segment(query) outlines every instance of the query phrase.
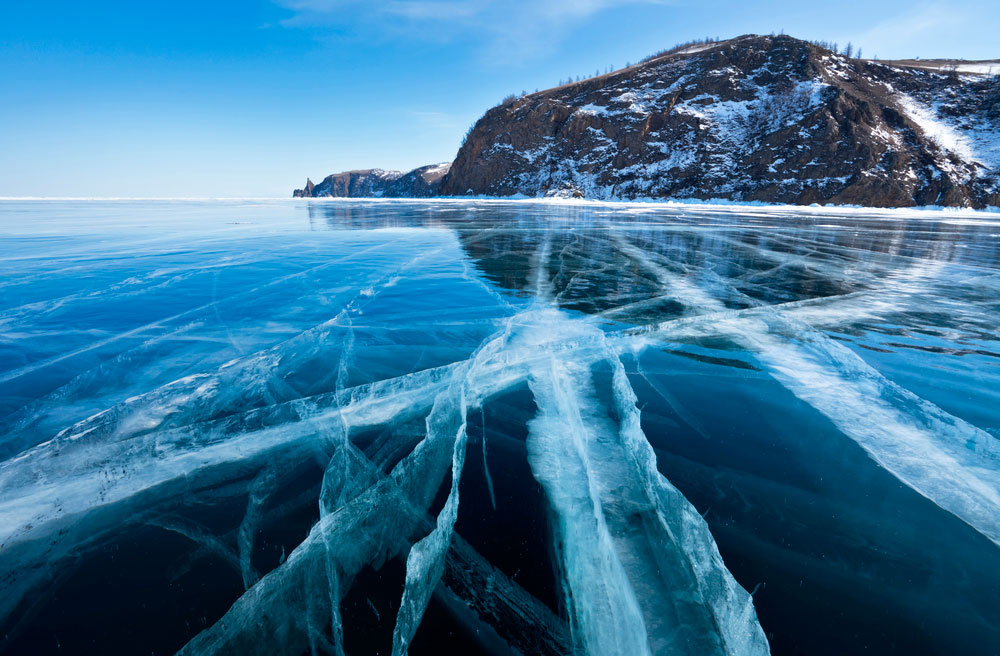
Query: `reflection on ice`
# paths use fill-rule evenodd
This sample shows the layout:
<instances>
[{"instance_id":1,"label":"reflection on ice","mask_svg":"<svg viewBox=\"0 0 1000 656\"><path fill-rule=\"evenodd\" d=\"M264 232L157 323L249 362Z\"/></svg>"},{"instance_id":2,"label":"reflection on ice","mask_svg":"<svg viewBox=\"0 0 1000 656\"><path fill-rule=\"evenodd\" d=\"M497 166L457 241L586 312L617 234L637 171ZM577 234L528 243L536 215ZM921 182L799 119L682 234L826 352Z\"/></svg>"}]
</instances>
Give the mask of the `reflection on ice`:
<instances>
[{"instance_id":1,"label":"reflection on ice","mask_svg":"<svg viewBox=\"0 0 1000 656\"><path fill-rule=\"evenodd\" d=\"M973 224L943 225L915 215L902 224L862 215L821 217L715 209L627 210L470 202L177 205L167 214L185 230L151 239L118 225L115 205L84 207L106 225L66 225L77 238L65 253L44 257L37 246L21 244L2 265L0 390L3 390L3 438L0 440L0 616L5 627L3 649L53 651L41 618L63 602L58 590L144 529L174 537L164 561L121 565L171 573L170 587L185 599L193 563L210 560L240 587L215 612L197 605L151 611L138 638L95 625L107 652L180 650L185 654L437 652L445 648L493 653L737 654L850 651L865 619L842 616L843 626L825 636L796 630L797 596L815 568L779 576L800 553L770 555L791 546L770 532L800 529L764 511L820 489L842 457L809 463L809 473L793 475L767 426L825 421L831 426L817 453L845 455L858 444L870 457L857 479L890 475L910 490L882 508L852 507L846 518L810 517L808 533L829 538L830 554L863 543L873 586L889 587L893 550L920 552L914 570L936 569L943 581L911 593L940 605L999 602L992 573L975 580L955 553L1000 563L1000 351L996 332L998 248ZM968 613L958 629L936 628L914 641L908 627L925 622L919 603L886 601L885 644L961 644L968 653L989 653L997 634L988 617ZM505 536L476 527L475 508L490 517L521 514L547 529L548 551L518 555ZM739 412L764 412L764 401L712 417L715 395L783 387L791 402L749 422ZM955 533L919 548L873 526L909 515L929 524L955 521ZM962 358L963 366L936 367L951 378L910 390L911 380L928 378L923 359ZM522 400L488 431L487 412L506 394ZM722 455L698 450L725 437L733 454L725 468L702 464ZM521 571L550 568L556 581L551 594ZM694 402L669 377L689 377L707 391ZM114 247L130 253L131 261L113 260L102 232L116 225ZM254 229L221 227L235 212L258 220ZM308 226L321 232L291 230L285 213L305 212ZM159 592L138 587L130 592L152 609ZM173 612L184 629L160 632ZM841 542L845 523L863 533Z\"/></svg>"}]
</instances>

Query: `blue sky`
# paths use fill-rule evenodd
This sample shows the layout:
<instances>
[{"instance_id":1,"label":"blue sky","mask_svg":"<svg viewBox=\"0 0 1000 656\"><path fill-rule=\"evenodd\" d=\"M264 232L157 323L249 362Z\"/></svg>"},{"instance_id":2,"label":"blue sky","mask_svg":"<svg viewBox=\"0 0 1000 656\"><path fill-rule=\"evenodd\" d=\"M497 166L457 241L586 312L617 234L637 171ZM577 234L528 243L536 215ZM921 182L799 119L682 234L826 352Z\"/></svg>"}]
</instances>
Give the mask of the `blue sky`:
<instances>
[{"instance_id":1,"label":"blue sky","mask_svg":"<svg viewBox=\"0 0 1000 656\"><path fill-rule=\"evenodd\" d=\"M402 169L452 159L468 126L506 94L551 86L563 78L621 65L691 38L783 31L793 36L861 45L866 56L1000 58L1000 15L995 0L936 3L843 0L837 3L692 0L286 0L198 1L0 0L0 196L286 196L309 175L315 182L333 171L377 166Z\"/></svg>"}]
</instances>

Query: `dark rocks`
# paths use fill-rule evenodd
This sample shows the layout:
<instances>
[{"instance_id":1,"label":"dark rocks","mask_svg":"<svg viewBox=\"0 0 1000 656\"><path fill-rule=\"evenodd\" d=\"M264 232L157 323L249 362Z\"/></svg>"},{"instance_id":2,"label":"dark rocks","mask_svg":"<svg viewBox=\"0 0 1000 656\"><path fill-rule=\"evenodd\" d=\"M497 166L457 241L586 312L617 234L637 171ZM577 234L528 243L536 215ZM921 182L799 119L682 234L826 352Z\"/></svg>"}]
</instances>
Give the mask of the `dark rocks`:
<instances>
[{"instance_id":1,"label":"dark rocks","mask_svg":"<svg viewBox=\"0 0 1000 656\"><path fill-rule=\"evenodd\" d=\"M303 189L297 189L293 191L293 197L312 197L314 190L315 186L311 179L307 178L307 182Z\"/></svg>"},{"instance_id":2,"label":"dark rocks","mask_svg":"<svg viewBox=\"0 0 1000 656\"><path fill-rule=\"evenodd\" d=\"M429 197L437 195L441 180L448 171L450 164L445 163L421 167L406 173L376 169L350 171L329 175L317 186L308 180L304 189L298 189L293 192L293 197Z\"/></svg>"}]
</instances>

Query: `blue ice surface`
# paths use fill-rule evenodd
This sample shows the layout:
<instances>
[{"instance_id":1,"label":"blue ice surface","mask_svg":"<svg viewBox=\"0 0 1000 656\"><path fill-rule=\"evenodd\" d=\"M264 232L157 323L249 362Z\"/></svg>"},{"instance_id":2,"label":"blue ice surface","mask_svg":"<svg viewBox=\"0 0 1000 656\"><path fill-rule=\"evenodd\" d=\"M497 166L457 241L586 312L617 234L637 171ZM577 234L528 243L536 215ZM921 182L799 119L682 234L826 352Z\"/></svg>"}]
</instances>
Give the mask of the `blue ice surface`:
<instances>
[{"instance_id":1,"label":"blue ice surface","mask_svg":"<svg viewBox=\"0 0 1000 656\"><path fill-rule=\"evenodd\" d=\"M0 201L0 651L23 652L344 653L708 653L997 653L1000 635L1000 223L990 216L933 212L470 201Z\"/></svg>"}]
</instances>

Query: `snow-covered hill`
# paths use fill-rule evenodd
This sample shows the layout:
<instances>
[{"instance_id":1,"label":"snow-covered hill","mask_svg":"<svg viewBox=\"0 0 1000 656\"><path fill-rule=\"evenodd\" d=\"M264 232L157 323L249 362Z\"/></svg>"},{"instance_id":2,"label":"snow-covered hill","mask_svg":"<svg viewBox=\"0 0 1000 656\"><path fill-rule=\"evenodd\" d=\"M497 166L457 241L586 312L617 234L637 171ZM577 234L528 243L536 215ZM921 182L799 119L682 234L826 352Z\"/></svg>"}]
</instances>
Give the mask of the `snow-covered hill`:
<instances>
[{"instance_id":1,"label":"snow-covered hill","mask_svg":"<svg viewBox=\"0 0 1000 656\"><path fill-rule=\"evenodd\" d=\"M406 174L375 169L334 174L315 187L310 181L296 196L412 197L485 195L543 197L716 199L798 204L827 203L888 207L937 205L967 207L1000 206L1000 76L992 74L994 62L961 62L957 60L916 60L881 62L853 59L790 36L749 36L679 48L618 71L509 100L487 111L472 129L453 163L419 168Z\"/></svg>"},{"instance_id":2,"label":"snow-covered hill","mask_svg":"<svg viewBox=\"0 0 1000 656\"><path fill-rule=\"evenodd\" d=\"M940 205L981 207L1000 204L1000 80L990 75L926 69L851 59L789 36L748 36L674 52L613 73L521 97L489 110L469 134L440 190L444 195L564 195L605 199L655 197L743 200L805 204L823 202L887 206Z\"/></svg>"},{"instance_id":3,"label":"snow-covered hill","mask_svg":"<svg viewBox=\"0 0 1000 656\"><path fill-rule=\"evenodd\" d=\"M357 170L329 175L320 184L314 185L308 178L304 188L293 191L293 197L430 197L436 195L440 182L451 166L449 162L420 167L406 173L379 169Z\"/></svg>"}]
</instances>

